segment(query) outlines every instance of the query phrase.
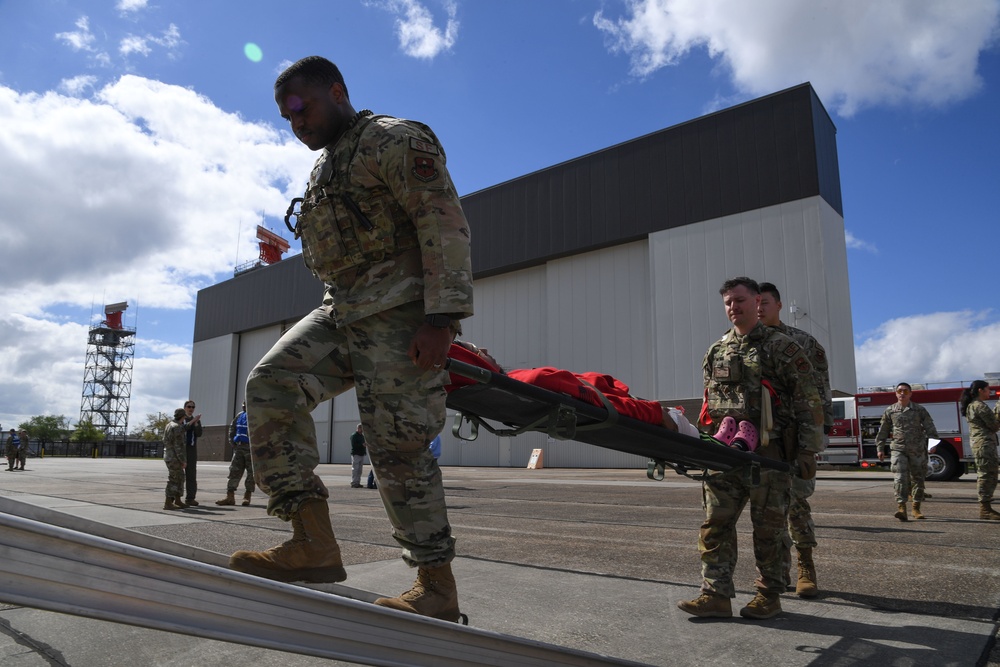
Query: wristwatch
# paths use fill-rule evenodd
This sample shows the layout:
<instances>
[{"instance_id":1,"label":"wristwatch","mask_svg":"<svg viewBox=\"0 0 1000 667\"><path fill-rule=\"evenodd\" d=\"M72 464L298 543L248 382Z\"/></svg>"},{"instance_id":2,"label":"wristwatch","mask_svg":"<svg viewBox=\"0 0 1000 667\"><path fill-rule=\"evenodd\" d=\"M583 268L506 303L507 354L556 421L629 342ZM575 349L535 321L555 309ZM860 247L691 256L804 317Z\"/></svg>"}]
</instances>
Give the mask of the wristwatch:
<instances>
[{"instance_id":1,"label":"wristwatch","mask_svg":"<svg viewBox=\"0 0 1000 667\"><path fill-rule=\"evenodd\" d=\"M442 329L450 327L453 319L447 314L439 313L437 314L429 314L425 316L425 323L433 327Z\"/></svg>"}]
</instances>

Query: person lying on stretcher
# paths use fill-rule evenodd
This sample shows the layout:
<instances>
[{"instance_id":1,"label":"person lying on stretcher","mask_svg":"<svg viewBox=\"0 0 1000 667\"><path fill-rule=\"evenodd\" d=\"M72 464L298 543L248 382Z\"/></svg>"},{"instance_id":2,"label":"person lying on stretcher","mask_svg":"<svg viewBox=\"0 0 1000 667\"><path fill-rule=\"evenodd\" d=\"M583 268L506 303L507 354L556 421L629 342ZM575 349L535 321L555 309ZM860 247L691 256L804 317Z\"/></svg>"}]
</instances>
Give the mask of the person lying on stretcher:
<instances>
[{"instance_id":1,"label":"person lying on stretcher","mask_svg":"<svg viewBox=\"0 0 1000 667\"><path fill-rule=\"evenodd\" d=\"M718 432L713 436L702 434L685 416L682 408L662 406L659 402L632 397L627 385L610 375L593 372L575 373L550 367L505 370L487 350L467 341L454 340L447 356L456 360L502 374L519 381L573 397L584 402L603 408L604 404L598 393L602 394L618 413L644 422L662 426L670 430L701 439L710 439L719 443L747 451L754 451L758 440L756 430L750 422L736 423L731 417L724 420ZM476 382L456 374L450 374L450 384L445 387L447 393Z\"/></svg>"}]
</instances>

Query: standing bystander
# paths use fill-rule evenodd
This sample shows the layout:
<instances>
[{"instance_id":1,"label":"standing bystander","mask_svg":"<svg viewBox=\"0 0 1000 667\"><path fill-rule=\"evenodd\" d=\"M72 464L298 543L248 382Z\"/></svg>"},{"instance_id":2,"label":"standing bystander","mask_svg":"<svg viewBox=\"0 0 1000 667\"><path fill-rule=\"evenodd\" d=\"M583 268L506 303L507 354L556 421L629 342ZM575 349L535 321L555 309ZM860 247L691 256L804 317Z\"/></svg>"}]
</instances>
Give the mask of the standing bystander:
<instances>
[{"instance_id":1,"label":"standing bystander","mask_svg":"<svg viewBox=\"0 0 1000 667\"><path fill-rule=\"evenodd\" d=\"M249 507L255 486L251 456L245 399L241 406L241 410L232 421L228 430L228 437L233 446L233 455L231 460L227 482L227 493L224 499L216 501L216 505L225 506L235 505L235 493L244 474L246 475L244 496L241 505Z\"/></svg>"},{"instance_id":2,"label":"standing bystander","mask_svg":"<svg viewBox=\"0 0 1000 667\"><path fill-rule=\"evenodd\" d=\"M377 471L378 489L405 563L419 569L413 588L395 598L378 598L375 604L451 621L461 619L452 565L455 540L448 520L441 472L427 445L444 426L447 374L442 367L459 320L472 315L472 280L469 227L445 163L445 153L433 131L421 123L354 110L340 69L327 59L312 55L293 64L274 82L275 101L294 134L311 150L321 150L304 197L293 201L285 220L295 217L294 236L302 238L304 262L326 286L324 303L293 326L250 372L246 390L254 467L259 486L269 494L268 513L292 522L293 539L267 551L236 551L229 561L233 569L283 581L337 582L347 578L330 520L327 489L315 472L319 454L310 412L322 402L355 387L372 468Z\"/></svg>"},{"instance_id":3,"label":"standing bystander","mask_svg":"<svg viewBox=\"0 0 1000 667\"><path fill-rule=\"evenodd\" d=\"M998 438L997 433L1000 429L1000 421L995 413L986 405L990 392L988 383L982 380L976 380L969 387L964 389L960 401L960 407L968 422L970 440L973 450L977 473L977 493L980 507L979 518L986 520L1000 520L1000 514L992 509L991 505L998 480L998 468L1000 464L998 457Z\"/></svg>"},{"instance_id":4,"label":"standing bystander","mask_svg":"<svg viewBox=\"0 0 1000 667\"><path fill-rule=\"evenodd\" d=\"M24 471L29 445L29 435L26 430L21 430L19 434L20 438L20 444L17 451L17 459L15 463L15 470L19 470Z\"/></svg>"},{"instance_id":5,"label":"standing bystander","mask_svg":"<svg viewBox=\"0 0 1000 667\"><path fill-rule=\"evenodd\" d=\"M897 402L884 411L876 438L879 460L883 461L891 451L891 470L894 476L893 488L897 503L897 510L893 516L901 521L907 521L907 499L912 497L913 518L924 519L921 508L925 493L924 488L928 454L928 439L939 437L932 418L924 407L911 400L912 388L907 382L900 382L895 388Z\"/></svg>"},{"instance_id":6,"label":"standing bystander","mask_svg":"<svg viewBox=\"0 0 1000 667\"><path fill-rule=\"evenodd\" d=\"M785 564L783 570L786 574L786 584L790 583L791 553L792 543L797 549L798 573L795 590L800 597L814 597L819 594L813 551L817 545L815 529L809 499L815 491L816 478L804 479L799 465L793 465L791 472L790 500L787 525L783 539ZM829 368L825 350L815 338L805 331L783 323L780 319L782 304L779 290L773 283L765 282L760 284L761 298L758 313L760 320L767 326L772 327L789 337L802 347L813 368L813 380L823 404L823 429L824 449L833 423L832 395L829 377Z\"/></svg>"},{"instance_id":7,"label":"standing bystander","mask_svg":"<svg viewBox=\"0 0 1000 667\"><path fill-rule=\"evenodd\" d=\"M17 458L17 452L20 446L20 438L14 428L11 428L6 443L5 452L8 462L8 471L14 471Z\"/></svg>"},{"instance_id":8,"label":"standing bystander","mask_svg":"<svg viewBox=\"0 0 1000 667\"><path fill-rule=\"evenodd\" d=\"M363 488L361 482L361 477L363 473L363 464L366 451L365 438L363 432L363 424L358 424L355 433L352 434L350 439L351 447L352 465L351 488Z\"/></svg>"},{"instance_id":9,"label":"standing bystander","mask_svg":"<svg viewBox=\"0 0 1000 667\"><path fill-rule=\"evenodd\" d=\"M761 440L755 454L799 465L804 480L815 476L815 453L821 450L822 403L813 380L813 369L801 347L790 338L758 321L759 287L750 277L728 279L720 290L727 316L734 327L710 347L703 361L706 427L719 426L726 417L755 424ZM733 575L737 562L737 523L744 507L750 503L754 551L758 574L756 596L739 613L747 619L767 619L781 613L780 595L785 589L782 536L786 526L790 484L788 472L743 467L709 474L702 483L705 515L699 538L703 579L699 598L678 602L679 609L698 617L731 617L731 598L735 597ZM759 481L753 478L753 471L759 471Z\"/></svg>"},{"instance_id":10,"label":"standing bystander","mask_svg":"<svg viewBox=\"0 0 1000 667\"><path fill-rule=\"evenodd\" d=\"M163 435L164 459L168 472L168 481L166 487L166 498L163 510L183 509L189 506L182 501L184 491L187 447L185 441L184 428L183 424L186 413L184 409L176 409L173 418L165 427Z\"/></svg>"},{"instance_id":11,"label":"standing bystander","mask_svg":"<svg viewBox=\"0 0 1000 667\"><path fill-rule=\"evenodd\" d=\"M185 416L183 422L186 447L186 466L185 470L186 484L186 504L190 506L199 506L195 498L197 491L197 463L198 459L197 440L203 433L203 427L201 423L201 414L194 415L195 405L194 400L187 400L184 405Z\"/></svg>"}]
</instances>

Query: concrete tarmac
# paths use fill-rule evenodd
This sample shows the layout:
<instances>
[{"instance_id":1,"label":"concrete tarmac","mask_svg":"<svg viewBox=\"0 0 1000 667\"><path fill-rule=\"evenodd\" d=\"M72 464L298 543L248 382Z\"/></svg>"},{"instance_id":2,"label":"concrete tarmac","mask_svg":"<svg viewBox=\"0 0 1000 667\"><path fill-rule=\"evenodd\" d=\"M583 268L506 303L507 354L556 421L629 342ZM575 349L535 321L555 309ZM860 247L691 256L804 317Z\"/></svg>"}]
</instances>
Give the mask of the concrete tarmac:
<instances>
[{"instance_id":1,"label":"concrete tarmac","mask_svg":"<svg viewBox=\"0 0 1000 667\"><path fill-rule=\"evenodd\" d=\"M748 511L741 519L734 619L696 619L676 609L676 601L696 597L701 577L696 538L703 515L700 483L671 473L662 483L646 479L644 470L444 468L445 487L459 556L454 564L462 609L479 628L658 666L719 665L845 666L858 665L1000 666L1000 651L995 650L1000 604L1000 522L978 521L975 477L971 473L954 482L929 483L923 522L894 520L891 477L887 472L821 471L812 505L820 546L815 552L821 596L807 601L789 593L782 597L783 614L765 622L740 619L737 610L753 597L754 570ZM0 472L0 495L225 554L238 549L263 549L287 540L291 526L266 514L264 494L255 493L251 507L214 505L224 494L228 463L198 462L200 507L176 511L162 511L166 471L161 460L30 458L25 472ZM212 666L252 665L294 667L343 663L5 604L0 590L0 664L5 667ZM409 587L416 573L400 561L377 491L349 488L349 465L321 465L318 471L330 490L331 515L348 570L347 586L393 596Z\"/></svg>"}]
</instances>

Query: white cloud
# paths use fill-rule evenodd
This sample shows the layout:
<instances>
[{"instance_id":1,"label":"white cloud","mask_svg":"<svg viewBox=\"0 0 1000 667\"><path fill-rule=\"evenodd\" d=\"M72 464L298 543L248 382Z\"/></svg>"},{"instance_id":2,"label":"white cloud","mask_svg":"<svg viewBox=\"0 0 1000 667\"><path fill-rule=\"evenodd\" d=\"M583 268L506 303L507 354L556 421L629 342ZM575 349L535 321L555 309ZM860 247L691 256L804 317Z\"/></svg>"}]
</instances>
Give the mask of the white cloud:
<instances>
[{"instance_id":1,"label":"white cloud","mask_svg":"<svg viewBox=\"0 0 1000 667\"><path fill-rule=\"evenodd\" d=\"M130 34L120 40L119 51L124 57L134 53L138 53L147 57L152 51L151 43L163 47L171 52L184 42L180 38L179 30L175 24L170 24L168 28L162 32L161 36L147 35L141 37Z\"/></svg>"},{"instance_id":2,"label":"white cloud","mask_svg":"<svg viewBox=\"0 0 1000 667\"><path fill-rule=\"evenodd\" d=\"M56 33L55 38L63 41L76 51L91 51L95 50L93 44L95 40L95 36L90 32L89 25L89 20L87 16L82 16L76 22L77 31Z\"/></svg>"},{"instance_id":3,"label":"white cloud","mask_svg":"<svg viewBox=\"0 0 1000 667\"><path fill-rule=\"evenodd\" d=\"M59 90L71 96L76 97L80 96L93 88L97 81L97 77L90 75L81 75L60 81Z\"/></svg>"},{"instance_id":4,"label":"white cloud","mask_svg":"<svg viewBox=\"0 0 1000 667\"><path fill-rule=\"evenodd\" d=\"M253 233L263 211L272 216L282 215L290 198L300 194L315 157L287 132L222 111L209 100L188 89L127 74L87 99L55 93L21 93L0 85L0 229L4 242L4 259L0 264L0 373L0 418L6 422L14 415L65 414L73 420L78 416L86 342L86 323L67 323L55 314L64 303L87 309L96 299L139 301L146 308L191 309L197 290L231 274L235 260L257 256ZM184 399L187 388L191 351L142 340L135 359L133 416L157 411ZM81 80L62 88L80 90L89 82Z\"/></svg>"},{"instance_id":5,"label":"white cloud","mask_svg":"<svg viewBox=\"0 0 1000 667\"><path fill-rule=\"evenodd\" d=\"M956 4L929 0L849 0L809 2L798 0L716 0L624 0L625 16L610 18L601 10L594 15L594 25L606 34L611 51L629 55L633 75L643 78L661 68L676 64L693 49L704 49L727 69L738 91L759 96L810 80L825 104L846 118L864 107L885 104L912 104L943 105L973 95L982 84L976 70L980 52L991 46L1000 24L1000 0L965 0Z\"/></svg>"},{"instance_id":6,"label":"white cloud","mask_svg":"<svg viewBox=\"0 0 1000 667\"><path fill-rule=\"evenodd\" d=\"M1000 337L1000 323L992 312L957 311L902 317L883 323L876 331L856 345L855 353L858 382L860 386L893 385L899 381L920 382L946 382L982 378L984 373L1000 371L1000 347L995 343Z\"/></svg>"},{"instance_id":7,"label":"white cloud","mask_svg":"<svg viewBox=\"0 0 1000 667\"><path fill-rule=\"evenodd\" d=\"M149 0L119 0L116 4L115 9L122 13L135 12L146 8Z\"/></svg>"},{"instance_id":8,"label":"white cloud","mask_svg":"<svg viewBox=\"0 0 1000 667\"><path fill-rule=\"evenodd\" d=\"M434 24L434 17L428 8L417 0L386 0L370 3L396 15L396 30L401 48L406 55L417 58L432 59L442 52L450 49L455 43L460 25L456 18L457 14L457 4L451 0L446 0L442 3L447 16L443 30Z\"/></svg>"},{"instance_id":9,"label":"white cloud","mask_svg":"<svg viewBox=\"0 0 1000 667\"><path fill-rule=\"evenodd\" d=\"M163 31L160 37L149 37L153 42L168 49L172 49L183 43L180 37L180 33L178 27L174 24L171 23L166 30Z\"/></svg>"},{"instance_id":10,"label":"white cloud","mask_svg":"<svg viewBox=\"0 0 1000 667\"><path fill-rule=\"evenodd\" d=\"M849 231L845 229L845 239L847 248L863 250L874 254L878 254L878 248L872 243L868 242L856 237Z\"/></svg>"},{"instance_id":11,"label":"white cloud","mask_svg":"<svg viewBox=\"0 0 1000 667\"><path fill-rule=\"evenodd\" d=\"M147 39L133 35L128 35L120 41L119 52L123 55L129 55L133 53L138 53L147 57L152 50L147 44Z\"/></svg>"}]
</instances>

